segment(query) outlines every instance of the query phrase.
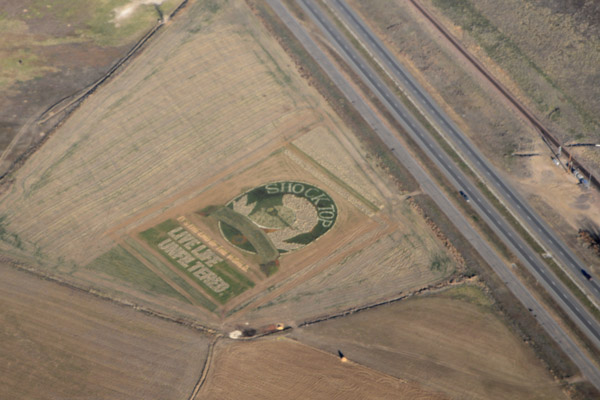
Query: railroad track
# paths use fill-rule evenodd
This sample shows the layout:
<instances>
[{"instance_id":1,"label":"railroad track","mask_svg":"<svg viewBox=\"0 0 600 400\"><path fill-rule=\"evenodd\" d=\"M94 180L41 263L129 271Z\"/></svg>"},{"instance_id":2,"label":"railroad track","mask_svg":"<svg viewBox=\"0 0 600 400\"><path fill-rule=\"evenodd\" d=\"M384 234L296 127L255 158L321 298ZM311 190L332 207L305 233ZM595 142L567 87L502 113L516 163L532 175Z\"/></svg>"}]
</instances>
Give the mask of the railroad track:
<instances>
[{"instance_id":1,"label":"railroad track","mask_svg":"<svg viewBox=\"0 0 600 400\"><path fill-rule=\"evenodd\" d=\"M499 81L472 55L468 51L437 19L416 0L409 0L421 14L434 25L437 30L451 43L502 95L538 132L542 137L553 153L557 155L559 146L563 149L560 151L569 158L573 167L580 170L583 175L590 181L590 185L600 191L600 181L579 161L565 147L532 113Z\"/></svg>"}]
</instances>

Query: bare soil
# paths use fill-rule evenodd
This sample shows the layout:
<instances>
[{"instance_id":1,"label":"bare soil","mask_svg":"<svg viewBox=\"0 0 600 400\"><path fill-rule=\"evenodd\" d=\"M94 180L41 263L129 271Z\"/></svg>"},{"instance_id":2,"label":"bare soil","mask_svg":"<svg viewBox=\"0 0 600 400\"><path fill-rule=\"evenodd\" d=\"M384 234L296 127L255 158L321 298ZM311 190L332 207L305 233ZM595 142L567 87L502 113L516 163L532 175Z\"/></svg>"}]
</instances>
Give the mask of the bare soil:
<instances>
[{"instance_id":1,"label":"bare soil","mask_svg":"<svg viewBox=\"0 0 600 400\"><path fill-rule=\"evenodd\" d=\"M477 286L462 285L433 296L421 296L357 313L353 315L316 324L293 331L293 336L303 342L330 352L341 350L348 359L378 370L419 384L426 388L443 393L451 398L496 399L527 399L566 398L559 385L550 375L528 346L506 327L502 317L491 310L491 302Z\"/></svg>"},{"instance_id":2,"label":"bare soil","mask_svg":"<svg viewBox=\"0 0 600 400\"><path fill-rule=\"evenodd\" d=\"M588 265L594 274L600 274L600 256L586 245L578 240L579 229L594 231L600 227L600 192L576 184L576 178L551 162L545 154L535 157L531 157L527 162L532 172L530 178L518 180L520 187L526 195L530 203L563 237L571 247L576 250L576 254ZM537 146L543 154L543 145Z\"/></svg>"},{"instance_id":3,"label":"bare soil","mask_svg":"<svg viewBox=\"0 0 600 400\"><path fill-rule=\"evenodd\" d=\"M209 338L195 330L145 315L141 313L47 281L5 265L0 265L0 359L0 398L16 398L55 399L59 398L164 399L182 399L189 397L202 370L207 355Z\"/></svg>"},{"instance_id":4,"label":"bare soil","mask_svg":"<svg viewBox=\"0 0 600 400\"><path fill-rule=\"evenodd\" d=\"M422 389L419 385L395 378L352 362L341 363L337 354L323 352L286 338L281 337L274 339L262 340L249 343L237 343L229 341L222 341L217 344L206 380L196 399L264 398L309 399L442 399L446 397L433 391Z\"/></svg>"}]
</instances>

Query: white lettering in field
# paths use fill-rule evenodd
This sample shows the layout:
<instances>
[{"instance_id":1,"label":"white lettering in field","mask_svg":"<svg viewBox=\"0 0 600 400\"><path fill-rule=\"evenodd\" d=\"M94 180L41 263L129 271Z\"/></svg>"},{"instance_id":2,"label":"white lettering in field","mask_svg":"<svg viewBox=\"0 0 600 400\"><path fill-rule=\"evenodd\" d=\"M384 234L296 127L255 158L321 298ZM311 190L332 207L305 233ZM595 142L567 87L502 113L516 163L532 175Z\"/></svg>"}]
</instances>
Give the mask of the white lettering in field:
<instances>
[{"instance_id":1,"label":"white lettering in field","mask_svg":"<svg viewBox=\"0 0 600 400\"><path fill-rule=\"evenodd\" d=\"M186 230L181 227L177 227L168 232L168 235L180 245L189 250L194 257L204 263L209 267L224 261L224 260L213 252Z\"/></svg>"},{"instance_id":2,"label":"white lettering in field","mask_svg":"<svg viewBox=\"0 0 600 400\"><path fill-rule=\"evenodd\" d=\"M201 267L193 272L194 277L195 276L212 290L217 293L220 293L229 288L229 284L216 274L205 266L201 266Z\"/></svg>"},{"instance_id":3,"label":"white lettering in field","mask_svg":"<svg viewBox=\"0 0 600 400\"><path fill-rule=\"evenodd\" d=\"M216 293L220 293L227 289L231 286L209 268L223 261L223 259L217 255L205 245L181 227L177 227L168 232L169 237L158 244L158 248L197 278L210 289Z\"/></svg>"},{"instance_id":4,"label":"white lettering in field","mask_svg":"<svg viewBox=\"0 0 600 400\"><path fill-rule=\"evenodd\" d=\"M158 244L159 249L163 251L171 258L175 260L184 267L187 267L191 262L195 261L195 257L194 257L182 248L176 243L171 240L173 239L166 239Z\"/></svg>"},{"instance_id":5,"label":"white lettering in field","mask_svg":"<svg viewBox=\"0 0 600 400\"><path fill-rule=\"evenodd\" d=\"M220 245L210 238L210 237L200 230L183 216L179 216L176 220L185 226L185 228L200 238L206 245L203 244L199 246L191 251L194 256L198 257L197 253L199 253L209 246L226 259L241 270L247 273L248 269L248 266L235 257L229 253ZM211 266L215 264L211 260Z\"/></svg>"}]
</instances>

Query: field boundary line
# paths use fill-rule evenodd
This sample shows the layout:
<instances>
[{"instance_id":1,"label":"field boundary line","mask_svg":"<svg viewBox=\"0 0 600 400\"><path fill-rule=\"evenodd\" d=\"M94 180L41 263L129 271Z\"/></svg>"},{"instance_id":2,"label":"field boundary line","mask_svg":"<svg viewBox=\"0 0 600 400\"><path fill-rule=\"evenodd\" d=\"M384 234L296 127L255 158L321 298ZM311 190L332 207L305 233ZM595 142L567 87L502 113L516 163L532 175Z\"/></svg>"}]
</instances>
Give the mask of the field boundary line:
<instances>
[{"instance_id":1,"label":"field boundary line","mask_svg":"<svg viewBox=\"0 0 600 400\"><path fill-rule=\"evenodd\" d=\"M367 303L362 305L346 309L332 314L316 317L310 320L306 320L298 324L297 327L300 328L331 320L340 318L360 312L398 302L416 296L427 294L430 292L440 291L452 286L463 284L468 282L469 278L462 276L451 276L447 279L434 285L429 285L409 292L403 295L402 292L397 296L371 303Z\"/></svg>"},{"instance_id":2,"label":"field boundary line","mask_svg":"<svg viewBox=\"0 0 600 400\"><path fill-rule=\"evenodd\" d=\"M186 319L182 317L178 318L156 310L132 302L114 298L92 287L85 287L76 283L63 280L58 277L38 270L22 262L17 261L6 256L0 255L0 269L2 265L27 273L42 280L54 283L64 287L84 294L89 295L101 300L106 301L125 308L130 308L141 313L183 326L211 336L217 334L217 330L210 328L195 321Z\"/></svg>"},{"instance_id":3,"label":"field boundary line","mask_svg":"<svg viewBox=\"0 0 600 400\"><path fill-rule=\"evenodd\" d=\"M191 394L188 400L194 400L205 382L211 365L214 353L214 349L217 343L221 336L217 335L209 344L207 357L204 363L203 367L202 372L196 384L193 389Z\"/></svg>"},{"instance_id":4,"label":"field boundary line","mask_svg":"<svg viewBox=\"0 0 600 400\"><path fill-rule=\"evenodd\" d=\"M343 180L312 157L293 143L288 144L290 150L307 159L313 167L325 174L329 179L349 194L355 197L367 207L371 212L363 210L364 206L359 208L369 216L381 210L374 203L369 200ZM289 157L290 153L283 151ZM299 162L291 157L293 161ZM356 205L351 200L350 202Z\"/></svg>"}]
</instances>

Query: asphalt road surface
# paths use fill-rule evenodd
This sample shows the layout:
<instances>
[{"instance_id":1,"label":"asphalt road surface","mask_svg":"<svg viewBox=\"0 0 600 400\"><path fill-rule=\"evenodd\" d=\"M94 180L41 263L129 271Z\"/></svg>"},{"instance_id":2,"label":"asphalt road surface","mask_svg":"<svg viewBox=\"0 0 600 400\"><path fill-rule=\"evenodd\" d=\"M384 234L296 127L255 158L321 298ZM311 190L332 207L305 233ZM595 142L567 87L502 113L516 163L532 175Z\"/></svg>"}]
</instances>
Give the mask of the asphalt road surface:
<instances>
[{"instance_id":1,"label":"asphalt road surface","mask_svg":"<svg viewBox=\"0 0 600 400\"><path fill-rule=\"evenodd\" d=\"M365 102L283 5L278 0L267 0L282 20L345 95L354 105L356 109L392 150L394 154L416 178L425 192L432 198L495 271L506 283L509 288L525 306L533 312L539 322L594 385L600 389L600 373L596 367L529 292L495 251L483 240L466 219L446 197L423 169L402 146L402 142L395 135ZM535 253L522 244L511 228L503 224L503 220L454 165L448 159L433 139L429 138L427 132L403 107L400 102L352 48L337 30L334 24L311 1L297 0L311 18L322 28L324 33L361 77L405 128L423 148L435 164L453 181L457 188L461 188L470 194L471 203L487 222L491 224L514 251L528 264L542 264ZM597 343L599 339L597 324L571 296L567 289L552 291L560 305L569 311L585 333ZM555 279L548 277L550 289ZM560 287L560 282L555 282L555 286Z\"/></svg>"},{"instance_id":2,"label":"asphalt road surface","mask_svg":"<svg viewBox=\"0 0 600 400\"><path fill-rule=\"evenodd\" d=\"M358 15L342 0L326 0L327 4L331 6L363 44L367 46L378 62L382 63L413 101L417 102L417 107L426 113L430 122L446 133L453 143L478 171L478 172L495 191L528 228L529 232L541 242L544 248L570 270L572 277L576 280L577 284L587 289L583 291L592 295L596 301L600 300L600 288L595 282L585 279L581 273L581 269L587 268L567 246L512 187L502 180L501 176L479 151L432 99L427 93L389 51Z\"/></svg>"},{"instance_id":3,"label":"asphalt road surface","mask_svg":"<svg viewBox=\"0 0 600 400\"><path fill-rule=\"evenodd\" d=\"M402 125L406 127L408 132L438 166L456 186L466 192L470 199L471 204L506 243L532 271L551 293L555 294L556 301L563 304L567 312L580 322L580 327L589 333L590 339L594 340L600 349L600 325L579 303L552 273L548 271L545 264L533 250L523 243L519 236L471 182L449 158L425 129L420 124L405 108L392 92L351 45L313 2L309 0L297 0L322 29L344 57Z\"/></svg>"}]
</instances>

